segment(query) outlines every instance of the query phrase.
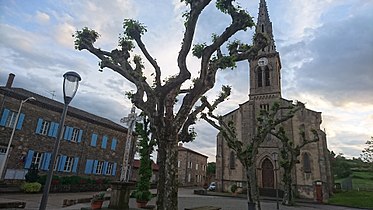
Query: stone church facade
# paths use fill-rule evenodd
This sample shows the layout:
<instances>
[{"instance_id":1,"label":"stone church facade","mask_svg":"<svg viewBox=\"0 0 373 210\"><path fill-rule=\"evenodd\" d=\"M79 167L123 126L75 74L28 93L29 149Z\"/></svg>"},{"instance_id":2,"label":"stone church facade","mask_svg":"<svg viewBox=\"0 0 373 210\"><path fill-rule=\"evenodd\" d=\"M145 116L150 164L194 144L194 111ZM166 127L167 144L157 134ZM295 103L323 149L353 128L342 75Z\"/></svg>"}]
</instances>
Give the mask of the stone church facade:
<instances>
[{"instance_id":1,"label":"stone church facade","mask_svg":"<svg viewBox=\"0 0 373 210\"><path fill-rule=\"evenodd\" d=\"M257 57L249 61L250 65L250 89L249 100L242 104L236 109L224 115L224 120L235 122L237 137L241 142L250 142L256 131L256 119L261 109L269 110L272 105L276 102L284 106L288 106L292 104L291 100L281 98L281 62L279 52L277 53L272 30L272 24L270 20L265 0L260 0L258 18L256 28L256 32L261 32L265 34L270 38L270 42L268 46L259 52ZM302 148L295 168L292 172L293 182L297 196L315 200L322 202L328 200L332 187L332 179L326 139L326 134L319 128L322 121L320 112L303 108L295 114L295 116L282 124L289 138L297 145L301 144L300 128L306 132L306 138L309 139L313 138L311 130L314 129L318 132L320 141L309 144ZM283 169L279 168L279 160L275 162L273 153L280 153L281 142L273 136L269 135L260 147L257 156L257 163L256 161L258 184L261 192L266 192L270 194L275 191L277 185L280 190L284 188L282 181ZM234 151L228 147L227 143L219 133L217 139L216 172L216 177L217 189L220 191L229 191L230 186L234 184L244 188L246 184L246 174L245 170L235 155Z\"/></svg>"}]
</instances>

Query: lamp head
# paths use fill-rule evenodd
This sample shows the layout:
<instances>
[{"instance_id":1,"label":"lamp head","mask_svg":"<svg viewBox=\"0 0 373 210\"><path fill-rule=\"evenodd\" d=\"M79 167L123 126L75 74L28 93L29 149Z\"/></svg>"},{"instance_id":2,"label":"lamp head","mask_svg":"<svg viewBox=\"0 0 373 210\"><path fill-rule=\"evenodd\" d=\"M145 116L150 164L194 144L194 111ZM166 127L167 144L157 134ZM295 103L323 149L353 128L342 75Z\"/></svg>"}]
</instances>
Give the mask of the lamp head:
<instances>
[{"instance_id":1,"label":"lamp head","mask_svg":"<svg viewBox=\"0 0 373 210\"><path fill-rule=\"evenodd\" d=\"M79 83L80 80L81 82L81 78L79 74L75 72L71 71L67 72L62 76L64 77L63 88L64 100L65 104L69 104L75 95L77 91Z\"/></svg>"},{"instance_id":2,"label":"lamp head","mask_svg":"<svg viewBox=\"0 0 373 210\"><path fill-rule=\"evenodd\" d=\"M274 152L275 153L272 153L274 161L277 161L278 159L278 153Z\"/></svg>"}]
</instances>

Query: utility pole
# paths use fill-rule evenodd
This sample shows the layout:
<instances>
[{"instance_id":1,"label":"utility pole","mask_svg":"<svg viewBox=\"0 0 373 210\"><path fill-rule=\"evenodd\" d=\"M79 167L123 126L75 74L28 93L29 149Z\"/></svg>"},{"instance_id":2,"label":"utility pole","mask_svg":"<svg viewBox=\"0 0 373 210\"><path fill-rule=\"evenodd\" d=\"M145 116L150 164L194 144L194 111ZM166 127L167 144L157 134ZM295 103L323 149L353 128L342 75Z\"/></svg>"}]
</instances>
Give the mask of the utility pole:
<instances>
[{"instance_id":1,"label":"utility pole","mask_svg":"<svg viewBox=\"0 0 373 210\"><path fill-rule=\"evenodd\" d=\"M122 123L126 123L128 126L127 138L125 148L124 156L121 171L120 181L123 182L129 182L130 180L132 169L132 161L136 146L135 143L134 139L132 137L132 133L135 126L136 121L141 119L135 112L135 106L133 106L131 110L131 112L127 117L123 117L120 121Z\"/></svg>"}]
</instances>

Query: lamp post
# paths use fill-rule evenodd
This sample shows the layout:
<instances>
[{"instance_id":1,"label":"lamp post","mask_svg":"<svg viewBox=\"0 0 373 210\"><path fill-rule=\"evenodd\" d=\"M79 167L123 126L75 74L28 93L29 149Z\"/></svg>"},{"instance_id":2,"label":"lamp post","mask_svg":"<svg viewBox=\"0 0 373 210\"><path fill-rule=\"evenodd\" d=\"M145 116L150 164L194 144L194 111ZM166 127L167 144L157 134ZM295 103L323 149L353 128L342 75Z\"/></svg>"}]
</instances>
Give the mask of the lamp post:
<instances>
[{"instance_id":1,"label":"lamp post","mask_svg":"<svg viewBox=\"0 0 373 210\"><path fill-rule=\"evenodd\" d=\"M276 209L279 210L278 190L277 172L278 168L277 169L278 153L275 152L271 155L273 155L273 159L275 164L274 172L275 170L275 181L276 197Z\"/></svg>"},{"instance_id":2,"label":"lamp post","mask_svg":"<svg viewBox=\"0 0 373 210\"><path fill-rule=\"evenodd\" d=\"M51 161L50 163L46 181L44 186L42 199L40 205L39 210L45 210L47 204L50 187L53 175L53 171L56 159L58 154L60 141L62 138L64 127L65 118L67 113L68 106L71 101L75 95L77 91L79 83L81 79L80 75L75 72L71 71L70 71L68 72L67 72L63 75L64 79L63 83L64 105L63 111L61 117L58 129L57 136L52 154Z\"/></svg>"},{"instance_id":3,"label":"lamp post","mask_svg":"<svg viewBox=\"0 0 373 210\"><path fill-rule=\"evenodd\" d=\"M8 143L6 152L4 157L5 157L1 165L0 172L0 176L1 180L3 179L3 175L6 163L10 148L14 135L16 127L18 123L19 117L22 107L22 105L28 101L28 100L32 101L33 100L37 100L33 97L29 97L26 99L21 101L17 115L13 127L10 139Z\"/></svg>"}]
</instances>

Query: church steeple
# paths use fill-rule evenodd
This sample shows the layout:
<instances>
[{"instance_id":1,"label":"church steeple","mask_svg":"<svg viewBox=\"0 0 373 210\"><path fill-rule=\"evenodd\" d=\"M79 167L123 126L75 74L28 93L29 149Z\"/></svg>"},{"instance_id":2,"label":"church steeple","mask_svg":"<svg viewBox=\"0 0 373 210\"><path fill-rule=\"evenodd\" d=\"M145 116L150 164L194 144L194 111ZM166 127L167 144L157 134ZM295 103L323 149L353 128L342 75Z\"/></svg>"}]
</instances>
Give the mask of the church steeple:
<instances>
[{"instance_id":1,"label":"church steeple","mask_svg":"<svg viewBox=\"0 0 373 210\"><path fill-rule=\"evenodd\" d=\"M263 50L262 50L259 54L271 53L276 52L276 47L274 41L272 27L272 23L270 20L268 12L267 5L265 0L260 0L259 7L258 18L256 28L256 33L262 33L266 35L270 40L269 46L268 46Z\"/></svg>"},{"instance_id":2,"label":"church steeple","mask_svg":"<svg viewBox=\"0 0 373 210\"><path fill-rule=\"evenodd\" d=\"M281 65L279 53L276 50L272 27L272 23L270 20L266 2L265 0L260 0L258 16L256 28L256 33L261 33L265 35L269 40L268 46L264 48L258 52L258 56L248 62L250 62L250 99L260 100L264 99L281 98L281 78L280 73Z\"/></svg>"}]
</instances>

